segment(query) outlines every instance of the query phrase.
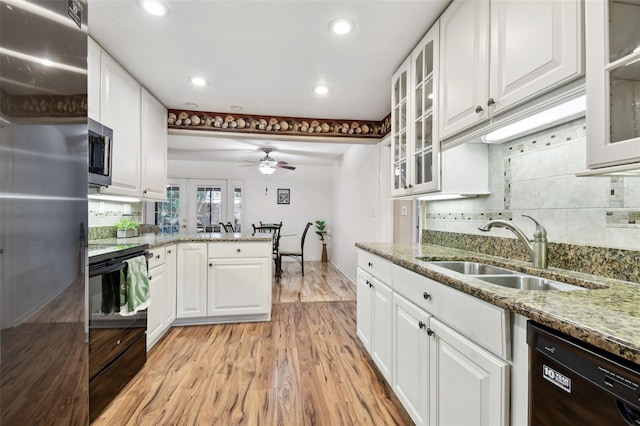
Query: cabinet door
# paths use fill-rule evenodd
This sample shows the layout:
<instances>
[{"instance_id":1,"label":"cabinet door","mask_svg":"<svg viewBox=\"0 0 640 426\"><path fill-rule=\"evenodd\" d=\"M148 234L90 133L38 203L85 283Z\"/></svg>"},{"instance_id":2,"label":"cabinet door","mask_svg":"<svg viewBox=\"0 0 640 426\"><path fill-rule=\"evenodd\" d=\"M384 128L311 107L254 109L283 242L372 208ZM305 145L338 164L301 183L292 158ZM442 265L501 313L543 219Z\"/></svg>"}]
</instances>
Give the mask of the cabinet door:
<instances>
[{"instance_id":1,"label":"cabinet door","mask_svg":"<svg viewBox=\"0 0 640 426\"><path fill-rule=\"evenodd\" d=\"M271 308L271 287L270 266L271 258L242 258L238 259L209 259L207 298L207 316L248 315L269 313Z\"/></svg>"},{"instance_id":2,"label":"cabinet door","mask_svg":"<svg viewBox=\"0 0 640 426\"><path fill-rule=\"evenodd\" d=\"M163 310L165 295L166 280L165 265L161 265L149 270L149 280L151 304L147 311L147 349L150 349L157 341L163 333L165 329L163 322Z\"/></svg>"},{"instance_id":3,"label":"cabinet door","mask_svg":"<svg viewBox=\"0 0 640 426\"><path fill-rule=\"evenodd\" d=\"M586 29L585 33L587 69L586 78L587 94L587 162L590 168L594 168L640 162L640 48L640 34L637 30L640 17L640 5L636 2L612 2L601 0L585 1L585 15Z\"/></svg>"},{"instance_id":4,"label":"cabinet door","mask_svg":"<svg viewBox=\"0 0 640 426\"><path fill-rule=\"evenodd\" d=\"M101 76L101 48L90 36L88 39L88 67L87 71L88 75L88 97L87 101L88 113L88 117L96 121L100 122Z\"/></svg>"},{"instance_id":5,"label":"cabinet door","mask_svg":"<svg viewBox=\"0 0 640 426\"><path fill-rule=\"evenodd\" d=\"M413 101L410 110L410 121L413 128L410 142L411 180L414 193L440 190L440 146L438 134L438 117L437 110L438 92L439 25L437 21L414 50L411 55L412 70L411 75L411 93Z\"/></svg>"},{"instance_id":6,"label":"cabinet door","mask_svg":"<svg viewBox=\"0 0 640 426\"><path fill-rule=\"evenodd\" d=\"M407 411L416 425L427 425L429 421L429 348L430 339L427 333L430 315L394 292L393 299L393 389L396 395Z\"/></svg>"},{"instance_id":7,"label":"cabinet door","mask_svg":"<svg viewBox=\"0 0 640 426\"><path fill-rule=\"evenodd\" d=\"M177 318L184 318L205 317L207 313L206 305L207 299L207 247L206 243L180 243L178 247L177 272Z\"/></svg>"},{"instance_id":8,"label":"cabinet door","mask_svg":"<svg viewBox=\"0 0 640 426\"><path fill-rule=\"evenodd\" d=\"M167 111L165 107L146 90L142 87L141 94L141 117L142 121L141 138L142 147L141 180L142 197L145 199L164 201L167 197L167 190L166 186L167 174Z\"/></svg>"},{"instance_id":9,"label":"cabinet door","mask_svg":"<svg viewBox=\"0 0 640 426\"><path fill-rule=\"evenodd\" d=\"M392 290L380 281L372 277L373 290L372 297L372 321L371 356L388 383L392 384L392 323L393 317L392 294Z\"/></svg>"},{"instance_id":10,"label":"cabinet door","mask_svg":"<svg viewBox=\"0 0 640 426\"><path fill-rule=\"evenodd\" d=\"M445 10L440 19L440 78L439 106L440 138L444 139L460 131L488 119L489 51L489 2L485 0L470 1L456 0Z\"/></svg>"},{"instance_id":11,"label":"cabinet door","mask_svg":"<svg viewBox=\"0 0 640 426\"><path fill-rule=\"evenodd\" d=\"M163 314L163 325L165 329L171 325L176 318L176 294L177 290L176 286L177 280L177 249L176 245L166 246L165 277L165 288Z\"/></svg>"},{"instance_id":12,"label":"cabinet door","mask_svg":"<svg viewBox=\"0 0 640 426\"><path fill-rule=\"evenodd\" d=\"M101 59L101 81L100 122L113 130L112 163L112 186L101 188L100 192L109 194L138 197L141 195L140 186L140 156L141 150L140 135L140 94L141 86L111 57L102 50Z\"/></svg>"},{"instance_id":13,"label":"cabinet door","mask_svg":"<svg viewBox=\"0 0 640 426\"><path fill-rule=\"evenodd\" d=\"M487 426L507 425L509 421L509 365L504 361L494 356L434 318L431 318L430 327L433 332L430 350L430 411L431 424L442 426L472 425Z\"/></svg>"},{"instance_id":14,"label":"cabinet door","mask_svg":"<svg viewBox=\"0 0 640 426\"><path fill-rule=\"evenodd\" d=\"M410 104L410 59L408 57L392 77L392 91L391 95L392 101L391 121L392 149L391 153L392 157L392 180L391 193L393 196L404 195L410 191L409 153L410 133L411 130L408 124Z\"/></svg>"},{"instance_id":15,"label":"cabinet door","mask_svg":"<svg viewBox=\"0 0 640 426\"><path fill-rule=\"evenodd\" d=\"M489 112L496 113L579 76L582 72L582 19L581 2L577 0L537 0L531 1L491 0L491 30L490 97L496 102Z\"/></svg>"},{"instance_id":16,"label":"cabinet door","mask_svg":"<svg viewBox=\"0 0 640 426\"><path fill-rule=\"evenodd\" d=\"M357 276L357 334L367 351L371 354L372 313L372 276L358 267Z\"/></svg>"}]
</instances>

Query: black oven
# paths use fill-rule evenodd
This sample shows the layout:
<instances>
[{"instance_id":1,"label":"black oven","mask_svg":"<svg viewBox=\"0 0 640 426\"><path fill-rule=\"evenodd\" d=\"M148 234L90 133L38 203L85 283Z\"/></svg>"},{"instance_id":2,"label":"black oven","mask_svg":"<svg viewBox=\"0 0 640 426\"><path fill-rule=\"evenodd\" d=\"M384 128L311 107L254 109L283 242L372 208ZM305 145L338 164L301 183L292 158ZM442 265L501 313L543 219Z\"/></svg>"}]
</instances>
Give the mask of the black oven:
<instances>
[{"instance_id":1,"label":"black oven","mask_svg":"<svg viewBox=\"0 0 640 426\"><path fill-rule=\"evenodd\" d=\"M88 129L88 183L92 185L103 186L109 186L112 182L112 161L113 135L113 130L89 118Z\"/></svg>"},{"instance_id":2,"label":"black oven","mask_svg":"<svg viewBox=\"0 0 640 426\"><path fill-rule=\"evenodd\" d=\"M141 256L150 257L147 244L103 245L89 244L89 276L88 305L89 325L89 401L90 421L94 420L106 407L120 391L136 374L146 362L147 309L141 310L134 313L120 312L120 287L123 283L128 259Z\"/></svg>"}]
</instances>

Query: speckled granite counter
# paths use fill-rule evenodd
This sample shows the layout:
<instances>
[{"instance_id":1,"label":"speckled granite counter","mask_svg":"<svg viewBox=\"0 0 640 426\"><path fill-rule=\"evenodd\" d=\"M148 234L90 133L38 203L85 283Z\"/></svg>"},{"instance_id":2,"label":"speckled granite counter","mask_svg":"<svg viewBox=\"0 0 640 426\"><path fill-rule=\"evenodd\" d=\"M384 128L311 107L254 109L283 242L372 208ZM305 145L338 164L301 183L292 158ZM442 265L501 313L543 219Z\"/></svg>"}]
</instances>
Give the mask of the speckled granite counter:
<instances>
[{"instance_id":1,"label":"speckled granite counter","mask_svg":"<svg viewBox=\"0 0 640 426\"><path fill-rule=\"evenodd\" d=\"M640 364L640 285L632 283L554 268L542 270L531 268L530 263L439 246L426 244L356 243L357 247L418 273L498 306L505 308L634 362ZM438 260L466 260L482 262L589 288L587 291L534 291L506 288L427 263Z\"/></svg>"},{"instance_id":2,"label":"speckled granite counter","mask_svg":"<svg viewBox=\"0 0 640 426\"><path fill-rule=\"evenodd\" d=\"M109 244L149 244L149 248L153 248L183 242L227 242L250 241L272 241L271 234L264 234L260 236L254 236L237 233L232 234L222 233L199 233L197 234L145 234L137 237L123 238L110 238L90 241L90 243Z\"/></svg>"}]
</instances>

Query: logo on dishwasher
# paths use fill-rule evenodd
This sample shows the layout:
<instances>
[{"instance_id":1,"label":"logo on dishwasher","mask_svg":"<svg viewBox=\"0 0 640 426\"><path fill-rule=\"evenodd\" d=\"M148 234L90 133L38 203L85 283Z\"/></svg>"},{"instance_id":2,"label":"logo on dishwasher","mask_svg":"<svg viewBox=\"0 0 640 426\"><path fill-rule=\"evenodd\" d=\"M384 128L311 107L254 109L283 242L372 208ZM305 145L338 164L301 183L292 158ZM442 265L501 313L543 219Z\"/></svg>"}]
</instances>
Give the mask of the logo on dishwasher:
<instances>
[{"instance_id":1,"label":"logo on dishwasher","mask_svg":"<svg viewBox=\"0 0 640 426\"><path fill-rule=\"evenodd\" d=\"M543 376L544 378L565 391L571 394L571 379L564 375L545 365L543 365Z\"/></svg>"}]
</instances>

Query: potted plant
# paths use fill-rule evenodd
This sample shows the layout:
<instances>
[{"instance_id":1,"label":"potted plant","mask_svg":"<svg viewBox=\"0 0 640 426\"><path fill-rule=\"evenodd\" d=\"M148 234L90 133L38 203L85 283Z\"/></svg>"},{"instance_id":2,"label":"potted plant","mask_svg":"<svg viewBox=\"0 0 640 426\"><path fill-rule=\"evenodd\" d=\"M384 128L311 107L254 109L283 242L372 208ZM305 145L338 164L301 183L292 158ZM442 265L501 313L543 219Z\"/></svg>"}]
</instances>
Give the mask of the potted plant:
<instances>
[{"instance_id":1,"label":"potted plant","mask_svg":"<svg viewBox=\"0 0 640 426\"><path fill-rule=\"evenodd\" d=\"M139 223L134 220L128 219L123 219L118 223L116 224L117 238L125 238L138 236L138 231Z\"/></svg>"},{"instance_id":2,"label":"potted plant","mask_svg":"<svg viewBox=\"0 0 640 426\"><path fill-rule=\"evenodd\" d=\"M327 262L328 260L326 245L325 238L326 237L330 236L326 228L326 222L322 220L315 220L315 226L316 228L315 233L319 236L322 243L322 262Z\"/></svg>"}]
</instances>

